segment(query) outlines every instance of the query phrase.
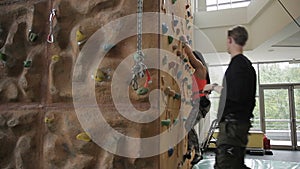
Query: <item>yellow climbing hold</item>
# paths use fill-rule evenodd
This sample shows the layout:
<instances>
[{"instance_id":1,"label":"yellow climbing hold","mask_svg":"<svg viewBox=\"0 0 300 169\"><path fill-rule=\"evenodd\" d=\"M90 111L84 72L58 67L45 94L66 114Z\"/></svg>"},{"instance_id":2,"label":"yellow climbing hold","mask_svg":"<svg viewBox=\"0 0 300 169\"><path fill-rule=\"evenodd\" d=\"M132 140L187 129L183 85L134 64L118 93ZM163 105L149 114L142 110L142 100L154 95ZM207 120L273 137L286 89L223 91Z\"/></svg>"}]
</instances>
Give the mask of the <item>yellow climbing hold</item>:
<instances>
[{"instance_id":1,"label":"yellow climbing hold","mask_svg":"<svg viewBox=\"0 0 300 169\"><path fill-rule=\"evenodd\" d=\"M52 117L45 117L44 122L47 123L52 123L54 121L54 117L50 118Z\"/></svg>"},{"instance_id":2,"label":"yellow climbing hold","mask_svg":"<svg viewBox=\"0 0 300 169\"><path fill-rule=\"evenodd\" d=\"M91 137L89 133L83 132L79 134L76 136L77 141L78 140L85 141L86 142L90 142L91 141Z\"/></svg>"},{"instance_id":3,"label":"yellow climbing hold","mask_svg":"<svg viewBox=\"0 0 300 169\"><path fill-rule=\"evenodd\" d=\"M79 30L77 30L76 33L76 40L77 42L81 42L85 40L86 36Z\"/></svg>"},{"instance_id":4,"label":"yellow climbing hold","mask_svg":"<svg viewBox=\"0 0 300 169\"><path fill-rule=\"evenodd\" d=\"M52 57L52 61L57 62L60 60L60 56L58 55L53 55Z\"/></svg>"},{"instance_id":5,"label":"yellow climbing hold","mask_svg":"<svg viewBox=\"0 0 300 169\"><path fill-rule=\"evenodd\" d=\"M97 69L95 77L95 81L97 82L101 82L105 80L105 75L103 71L99 69Z\"/></svg>"}]
</instances>

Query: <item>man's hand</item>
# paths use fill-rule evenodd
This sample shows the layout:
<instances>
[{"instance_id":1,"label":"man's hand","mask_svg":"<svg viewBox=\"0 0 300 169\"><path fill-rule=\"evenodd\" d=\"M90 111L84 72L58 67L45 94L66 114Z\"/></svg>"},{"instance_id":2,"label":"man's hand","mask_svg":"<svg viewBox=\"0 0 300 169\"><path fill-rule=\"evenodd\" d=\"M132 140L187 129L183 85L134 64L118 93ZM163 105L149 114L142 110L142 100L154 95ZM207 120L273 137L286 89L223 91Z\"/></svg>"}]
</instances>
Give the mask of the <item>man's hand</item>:
<instances>
[{"instance_id":1,"label":"man's hand","mask_svg":"<svg viewBox=\"0 0 300 169\"><path fill-rule=\"evenodd\" d=\"M214 91L218 93L222 93L221 92L223 88L224 87L217 85L219 84L213 83L215 84L209 84L205 85L204 90L203 88L203 92L207 92Z\"/></svg>"}]
</instances>

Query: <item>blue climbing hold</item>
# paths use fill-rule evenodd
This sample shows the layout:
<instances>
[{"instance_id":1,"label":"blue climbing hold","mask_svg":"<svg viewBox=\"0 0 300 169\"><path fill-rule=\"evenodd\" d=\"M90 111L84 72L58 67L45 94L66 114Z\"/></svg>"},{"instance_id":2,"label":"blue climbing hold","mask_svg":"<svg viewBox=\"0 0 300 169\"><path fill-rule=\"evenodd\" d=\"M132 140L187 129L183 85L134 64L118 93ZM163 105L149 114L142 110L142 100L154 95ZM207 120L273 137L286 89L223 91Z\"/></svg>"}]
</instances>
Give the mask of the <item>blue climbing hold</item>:
<instances>
[{"instance_id":1,"label":"blue climbing hold","mask_svg":"<svg viewBox=\"0 0 300 169\"><path fill-rule=\"evenodd\" d=\"M180 22L176 19L174 19L173 24L175 28L178 24Z\"/></svg>"},{"instance_id":2,"label":"blue climbing hold","mask_svg":"<svg viewBox=\"0 0 300 169\"><path fill-rule=\"evenodd\" d=\"M166 55L163 57L162 64L165 65L167 64L167 57Z\"/></svg>"},{"instance_id":3,"label":"blue climbing hold","mask_svg":"<svg viewBox=\"0 0 300 169\"><path fill-rule=\"evenodd\" d=\"M104 51L107 52L115 45L109 44L104 44L103 47Z\"/></svg>"},{"instance_id":4,"label":"blue climbing hold","mask_svg":"<svg viewBox=\"0 0 300 169\"><path fill-rule=\"evenodd\" d=\"M169 28L168 27L166 23L163 23L162 26L162 33L165 34L167 33Z\"/></svg>"},{"instance_id":5,"label":"blue climbing hold","mask_svg":"<svg viewBox=\"0 0 300 169\"><path fill-rule=\"evenodd\" d=\"M182 71L178 71L177 74L177 79L180 79L182 75Z\"/></svg>"},{"instance_id":6,"label":"blue climbing hold","mask_svg":"<svg viewBox=\"0 0 300 169\"><path fill-rule=\"evenodd\" d=\"M174 148L170 147L168 151L168 157L171 157L172 156L174 152Z\"/></svg>"}]
</instances>

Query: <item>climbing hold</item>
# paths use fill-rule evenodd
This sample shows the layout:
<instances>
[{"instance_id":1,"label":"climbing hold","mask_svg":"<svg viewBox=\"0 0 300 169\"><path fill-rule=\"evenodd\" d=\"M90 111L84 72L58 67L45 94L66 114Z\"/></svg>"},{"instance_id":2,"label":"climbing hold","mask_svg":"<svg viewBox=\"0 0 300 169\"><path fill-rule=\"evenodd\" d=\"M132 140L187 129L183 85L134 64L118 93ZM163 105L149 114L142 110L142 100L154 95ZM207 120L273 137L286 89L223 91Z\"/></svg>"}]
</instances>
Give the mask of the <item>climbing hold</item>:
<instances>
[{"instance_id":1,"label":"climbing hold","mask_svg":"<svg viewBox=\"0 0 300 169\"><path fill-rule=\"evenodd\" d=\"M187 71L191 69L190 65L186 64L185 66L185 70L187 70Z\"/></svg>"},{"instance_id":2,"label":"climbing hold","mask_svg":"<svg viewBox=\"0 0 300 169\"><path fill-rule=\"evenodd\" d=\"M172 50L175 51L177 48L178 50L178 44L177 46L176 44L172 46Z\"/></svg>"},{"instance_id":3,"label":"climbing hold","mask_svg":"<svg viewBox=\"0 0 300 169\"><path fill-rule=\"evenodd\" d=\"M144 87L139 87L141 88L137 89L136 93L139 95L144 95L148 93L149 89Z\"/></svg>"},{"instance_id":4,"label":"climbing hold","mask_svg":"<svg viewBox=\"0 0 300 169\"><path fill-rule=\"evenodd\" d=\"M182 78L182 83L184 83L188 81L188 78L186 76L183 80Z\"/></svg>"},{"instance_id":5,"label":"climbing hold","mask_svg":"<svg viewBox=\"0 0 300 169\"><path fill-rule=\"evenodd\" d=\"M172 0L172 4L175 4L177 0Z\"/></svg>"},{"instance_id":6,"label":"climbing hold","mask_svg":"<svg viewBox=\"0 0 300 169\"><path fill-rule=\"evenodd\" d=\"M182 119L184 122L187 121L187 117L183 117Z\"/></svg>"},{"instance_id":7,"label":"climbing hold","mask_svg":"<svg viewBox=\"0 0 300 169\"><path fill-rule=\"evenodd\" d=\"M175 126L177 123L178 125L179 119L177 118L173 120L173 125Z\"/></svg>"},{"instance_id":8,"label":"climbing hold","mask_svg":"<svg viewBox=\"0 0 300 169\"><path fill-rule=\"evenodd\" d=\"M173 22L174 27L176 27L178 25L179 21L176 19L174 19Z\"/></svg>"},{"instance_id":9,"label":"climbing hold","mask_svg":"<svg viewBox=\"0 0 300 169\"><path fill-rule=\"evenodd\" d=\"M187 100L185 98L181 98L181 100L183 103Z\"/></svg>"},{"instance_id":10,"label":"climbing hold","mask_svg":"<svg viewBox=\"0 0 300 169\"><path fill-rule=\"evenodd\" d=\"M192 89L192 85L190 84L188 84L187 87L188 89Z\"/></svg>"},{"instance_id":11,"label":"climbing hold","mask_svg":"<svg viewBox=\"0 0 300 169\"><path fill-rule=\"evenodd\" d=\"M107 52L112 48L113 48L114 45L110 44L104 44L103 47L104 51Z\"/></svg>"},{"instance_id":12,"label":"climbing hold","mask_svg":"<svg viewBox=\"0 0 300 169\"><path fill-rule=\"evenodd\" d=\"M1 52L0 53L0 60L5 63L7 62L7 55Z\"/></svg>"},{"instance_id":13,"label":"climbing hold","mask_svg":"<svg viewBox=\"0 0 300 169\"><path fill-rule=\"evenodd\" d=\"M85 141L86 142L90 142L91 141L91 137L89 133L85 132L83 132L79 134L76 136L77 141L78 140Z\"/></svg>"},{"instance_id":14,"label":"climbing hold","mask_svg":"<svg viewBox=\"0 0 300 169\"><path fill-rule=\"evenodd\" d=\"M189 31L191 28L190 24L187 28L188 28Z\"/></svg>"},{"instance_id":15,"label":"climbing hold","mask_svg":"<svg viewBox=\"0 0 300 169\"><path fill-rule=\"evenodd\" d=\"M169 70L170 69L175 67L175 62L170 62L168 65Z\"/></svg>"},{"instance_id":16,"label":"climbing hold","mask_svg":"<svg viewBox=\"0 0 300 169\"><path fill-rule=\"evenodd\" d=\"M192 45L192 40L191 39L188 41L189 45Z\"/></svg>"},{"instance_id":17,"label":"climbing hold","mask_svg":"<svg viewBox=\"0 0 300 169\"><path fill-rule=\"evenodd\" d=\"M188 58L184 58L183 61L184 63L188 62Z\"/></svg>"},{"instance_id":18,"label":"climbing hold","mask_svg":"<svg viewBox=\"0 0 300 169\"><path fill-rule=\"evenodd\" d=\"M100 69L97 69L96 73L94 77L95 81L97 82L101 82L105 80L106 76L104 72Z\"/></svg>"},{"instance_id":19,"label":"climbing hold","mask_svg":"<svg viewBox=\"0 0 300 169\"><path fill-rule=\"evenodd\" d=\"M161 123L162 126L169 126L171 124L171 120L169 119L165 120L162 120Z\"/></svg>"},{"instance_id":20,"label":"climbing hold","mask_svg":"<svg viewBox=\"0 0 300 169\"><path fill-rule=\"evenodd\" d=\"M54 122L54 117L45 117L44 120L45 123L50 123Z\"/></svg>"},{"instance_id":21,"label":"climbing hold","mask_svg":"<svg viewBox=\"0 0 300 169\"><path fill-rule=\"evenodd\" d=\"M185 42L185 37L183 35L179 37L179 39L181 42Z\"/></svg>"},{"instance_id":22,"label":"climbing hold","mask_svg":"<svg viewBox=\"0 0 300 169\"><path fill-rule=\"evenodd\" d=\"M188 25L190 21L188 20L190 19L186 19L186 25Z\"/></svg>"},{"instance_id":23,"label":"climbing hold","mask_svg":"<svg viewBox=\"0 0 300 169\"><path fill-rule=\"evenodd\" d=\"M177 56L181 57L182 55L181 51L177 51L176 54Z\"/></svg>"},{"instance_id":24,"label":"climbing hold","mask_svg":"<svg viewBox=\"0 0 300 169\"><path fill-rule=\"evenodd\" d=\"M162 26L162 33L165 34L167 33L169 28L168 27L166 23L163 23Z\"/></svg>"},{"instance_id":25,"label":"climbing hold","mask_svg":"<svg viewBox=\"0 0 300 169\"><path fill-rule=\"evenodd\" d=\"M78 44L78 45L82 44L83 41L85 41L86 37L80 30L77 30L76 33L76 40Z\"/></svg>"},{"instance_id":26,"label":"climbing hold","mask_svg":"<svg viewBox=\"0 0 300 169\"><path fill-rule=\"evenodd\" d=\"M24 67L26 68L30 68L32 64L32 61L31 60L28 60L24 61Z\"/></svg>"},{"instance_id":27,"label":"climbing hold","mask_svg":"<svg viewBox=\"0 0 300 169\"><path fill-rule=\"evenodd\" d=\"M15 127L16 126L20 124L18 123L20 123L18 119L12 119L8 121L7 122L7 126L10 127Z\"/></svg>"},{"instance_id":28,"label":"climbing hold","mask_svg":"<svg viewBox=\"0 0 300 169\"><path fill-rule=\"evenodd\" d=\"M179 93L175 93L175 96L174 94L173 99L180 100L181 99L181 95Z\"/></svg>"},{"instance_id":29,"label":"climbing hold","mask_svg":"<svg viewBox=\"0 0 300 169\"><path fill-rule=\"evenodd\" d=\"M172 44L172 43L174 39L172 36L168 36L168 43L169 45Z\"/></svg>"},{"instance_id":30,"label":"climbing hold","mask_svg":"<svg viewBox=\"0 0 300 169\"><path fill-rule=\"evenodd\" d=\"M37 40L38 36L38 35L30 30L29 34L28 39L30 42L35 42Z\"/></svg>"},{"instance_id":31,"label":"climbing hold","mask_svg":"<svg viewBox=\"0 0 300 169\"><path fill-rule=\"evenodd\" d=\"M176 30L176 35L179 35L180 33L180 29L178 27Z\"/></svg>"},{"instance_id":32,"label":"climbing hold","mask_svg":"<svg viewBox=\"0 0 300 169\"><path fill-rule=\"evenodd\" d=\"M182 71L178 71L177 74L177 79L181 79L180 78L182 75Z\"/></svg>"},{"instance_id":33,"label":"climbing hold","mask_svg":"<svg viewBox=\"0 0 300 169\"><path fill-rule=\"evenodd\" d=\"M168 151L168 157L171 157L172 156L174 152L174 148L170 147Z\"/></svg>"},{"instance_id":34,"label":"climbing hold","mask_svg":"<svg viewBox=\"0 0 300 169\"><path fill-rule=\"evenodd\" d=\"M162 60L162 64L165 65L167 64L167 56L165 55Z\"/></svg>"},{"instance_id":35,"label":"climbing hold","mask_svg":"<svg viewBox=\"0 0 300 169\"><path fill-rule=\"evenodd\" d=\"M53 62L58 62L60 60L60 56L58 55L53 55L51 58Z\"/></svg>"},{"instance_id":36,"label":"climbing hold","mask_svg":"<svg viewBox=\"0 0 300 169\"><path fill-rule=\"evenodd\" d=\"M187 11L187 16L190 17L191 17L191 12L189 11Z\"/></svg>"}]
</instances>

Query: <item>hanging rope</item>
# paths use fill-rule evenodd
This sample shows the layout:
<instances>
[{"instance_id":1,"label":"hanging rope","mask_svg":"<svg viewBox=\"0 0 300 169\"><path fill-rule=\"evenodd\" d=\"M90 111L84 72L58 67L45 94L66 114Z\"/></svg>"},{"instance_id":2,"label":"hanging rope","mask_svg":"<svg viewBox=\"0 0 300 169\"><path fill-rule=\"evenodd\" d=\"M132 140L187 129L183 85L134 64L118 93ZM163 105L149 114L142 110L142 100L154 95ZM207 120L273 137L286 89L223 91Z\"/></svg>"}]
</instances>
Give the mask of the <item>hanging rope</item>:
<instances>
[{"instance_id":1,"label":"hanging rope","mask_svg":"<svg viewBox=\"0 0 300 169\"><path fill-rule=\"evenodd\" d=\"M145 72L147 77L147 78L145 83L143 87L148 89L148 85L151 81L150 73L149 72L146 65L143 63L144 59L144 54L142 51L142 34L143 10L143 0L138 0L137 3L137 51L135 55L134 53L134 58L135 64L132 69L133 76L132 77L131 84L133 89L136 90L138 89L138 81L137 83L138 78L142 78L145 76Z\"/></svg>"}]
</instances>

